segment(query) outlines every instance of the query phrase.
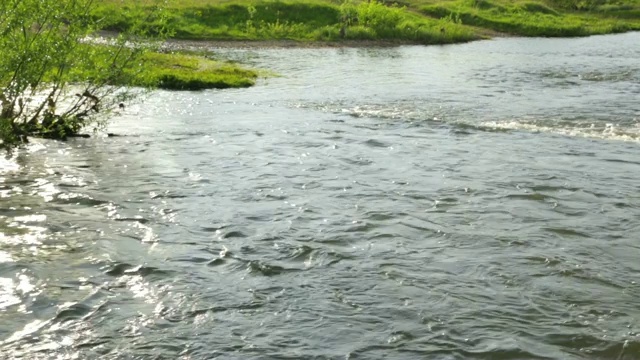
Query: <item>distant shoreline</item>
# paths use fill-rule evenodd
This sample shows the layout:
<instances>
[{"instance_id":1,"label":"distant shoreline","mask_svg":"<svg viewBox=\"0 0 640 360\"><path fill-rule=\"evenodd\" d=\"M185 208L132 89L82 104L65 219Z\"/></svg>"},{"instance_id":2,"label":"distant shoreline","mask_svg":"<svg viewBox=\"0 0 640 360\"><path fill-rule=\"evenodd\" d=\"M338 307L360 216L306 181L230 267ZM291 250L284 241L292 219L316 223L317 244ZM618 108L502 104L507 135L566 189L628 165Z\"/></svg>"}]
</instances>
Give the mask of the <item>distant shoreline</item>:
<instances>
[{"instance_id":1,"label":"distant shoreline","mask_svg":"<svg viewBox=\"0 0 640 360\"><path fill-rule=\"evenodd\" d=\"M303 48L361 48L374 47L385 48L401 46L436 46L460 44L483 40L490 40L494 38L517 37L516 35L494 31L487 29L478 29L484 37L468 41L444 44L427 44L416 41L398 39L358 40L317 41L313 40L306 41L278 39L270 40L255 40L233 39L224 40L216 39L193 39L171 38L167 39L163 46L168 49L183 50L190 48L197 49L207 48L262 49L280 49ZM100 36L113 36L113 33L103 32Z\"/></svg>"},{"instance_id":2,"label":"distant shoreline","mask_svg":"<svg viewBox=\"0 0 640 360\"><path fill-rule=\"evenodd\" d=\"M164 42L164 48L180 50L187 48L196 48L200 49L204 47L213 48L259 49L280 49L303 48L355 48L378 47L392 47L410 45L418 45L429 46L418 42L395 40L355 40L333 41L306 41L284 40L196 40L178 39L172 38Z\"/></svg>"},{"instance_id":3,"label":"distant shoreline","mask_svg":"<svg viewBox=\"0 0 640 360\"><path fill-rule=\"evenodd\" d=\"M178 51L183 50L202 50L203 48L236 49L295 49L350 48L388 48L402 46L437 46L454 45L499 38L535 38L535 37L496 32L486 32L486 37L474 40L464 42L443 44L426 44L414 41L394 40L352 40L330 41L308 41L286 40L241 40L189 39L171 38L166 40L163 45L165 49ZM596 34L583 36L559 37L549 37L541 36L537 38L578 38L582 37L616 35L619 34L640 32L636 30L632 30L626 32L618 33ZM110 34L106 37L114 35Z\"/></svg>"}]
</instances>

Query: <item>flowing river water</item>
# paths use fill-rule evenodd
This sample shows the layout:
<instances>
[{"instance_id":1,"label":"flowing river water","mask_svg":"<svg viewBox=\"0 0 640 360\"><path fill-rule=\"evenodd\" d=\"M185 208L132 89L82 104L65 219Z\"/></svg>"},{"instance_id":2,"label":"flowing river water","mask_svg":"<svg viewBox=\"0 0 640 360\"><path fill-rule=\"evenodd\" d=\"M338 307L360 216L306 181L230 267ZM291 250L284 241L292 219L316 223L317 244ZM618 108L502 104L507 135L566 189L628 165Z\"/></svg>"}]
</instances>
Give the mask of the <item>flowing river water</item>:
<instances>
[{"instance_id":1,"label":"flowing river water","mask_svg":"<svg viewBox=\"0 0 640 360\"><path fill-rule=\"evenodd\" d=\"M280 74L248 89L193 92L153 92L144 103L115 118L108 130L123 136L57 142L40 140L1 159L0 170L0 359L640 359L640 43L640 33L574 39L534 39L508 38L448 46L377 48L271 49L218 49L218 53Z\"/></svg>"}]
</instances>

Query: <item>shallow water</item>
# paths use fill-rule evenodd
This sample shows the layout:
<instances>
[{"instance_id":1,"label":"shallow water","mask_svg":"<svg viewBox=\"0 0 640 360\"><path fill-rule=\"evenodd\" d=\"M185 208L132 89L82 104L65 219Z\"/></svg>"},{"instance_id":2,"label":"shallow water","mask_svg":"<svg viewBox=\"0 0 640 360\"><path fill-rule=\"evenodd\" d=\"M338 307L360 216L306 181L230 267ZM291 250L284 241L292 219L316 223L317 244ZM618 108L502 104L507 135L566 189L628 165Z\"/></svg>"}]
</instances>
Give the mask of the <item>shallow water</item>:
<instances>
[{"instance_id":1,"label":"shallow water","mask_svg":"<svg viewBox=\"0 0 640 360\"><path fill-rule=\"evenodd\" d=\"M271 78L250 89L181 93L159 92L114 120L109 130L124 136L75 140L66 143L38 141L0 162L0 358L15 359L211 359L640 359L640 147L640 33L574 39L502 39L450 46L349 49L219 50L222 55L276 71L283 76Z\"/></svg>"}]
</instances>

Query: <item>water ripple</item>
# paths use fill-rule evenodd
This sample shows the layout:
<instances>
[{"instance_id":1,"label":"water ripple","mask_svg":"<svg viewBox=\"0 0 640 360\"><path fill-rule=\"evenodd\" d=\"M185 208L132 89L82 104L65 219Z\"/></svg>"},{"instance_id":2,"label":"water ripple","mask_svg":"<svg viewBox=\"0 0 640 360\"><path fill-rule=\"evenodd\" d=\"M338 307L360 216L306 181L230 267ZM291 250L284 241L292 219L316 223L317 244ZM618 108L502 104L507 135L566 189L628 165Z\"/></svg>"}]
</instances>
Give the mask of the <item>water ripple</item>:
<instances>
[{"instance_id":1,"label":"water ripple","mask_svg":"<svg viewBox=\"0 0 640 360\"><path fill-rule=\"evenodd\" d=\"M0 354L18 359L83 358L382 359L635 359L640 351L638 318L640 202L637 169L639 153L635 76L637 33L606 38L564 39L505 39L448 47L403 47L385 50L329 49L252 50L231 52L287 74L250 89L189 93L155 92L144 104L113 120L112 131L125 135L59 143L40 139L0 160Z\"/></svg>"}]
</instances>

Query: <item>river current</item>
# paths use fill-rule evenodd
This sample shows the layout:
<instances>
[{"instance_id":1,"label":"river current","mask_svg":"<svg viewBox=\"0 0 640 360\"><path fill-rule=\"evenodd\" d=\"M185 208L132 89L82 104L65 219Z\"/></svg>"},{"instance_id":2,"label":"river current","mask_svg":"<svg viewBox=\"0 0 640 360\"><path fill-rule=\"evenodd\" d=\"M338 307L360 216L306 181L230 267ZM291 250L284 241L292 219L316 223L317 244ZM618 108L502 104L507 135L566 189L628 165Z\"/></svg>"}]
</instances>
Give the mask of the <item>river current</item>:
<instances>
[{"instance_id":1,"label":"river current","mask_svg":"<svg viewBox=\"0 0 640 360\"><path fill-rule=\"evenodd\" d=\"M193 92L157 92L113 119L108 131L122 135L59 142L40 140L0 159L0 359L640 359L640 33L572 39L535 39L507 38L448 46L373 48L275 49L213 49L218 54L279 73L248 89Z\"/></svg>"}]
</instances>

